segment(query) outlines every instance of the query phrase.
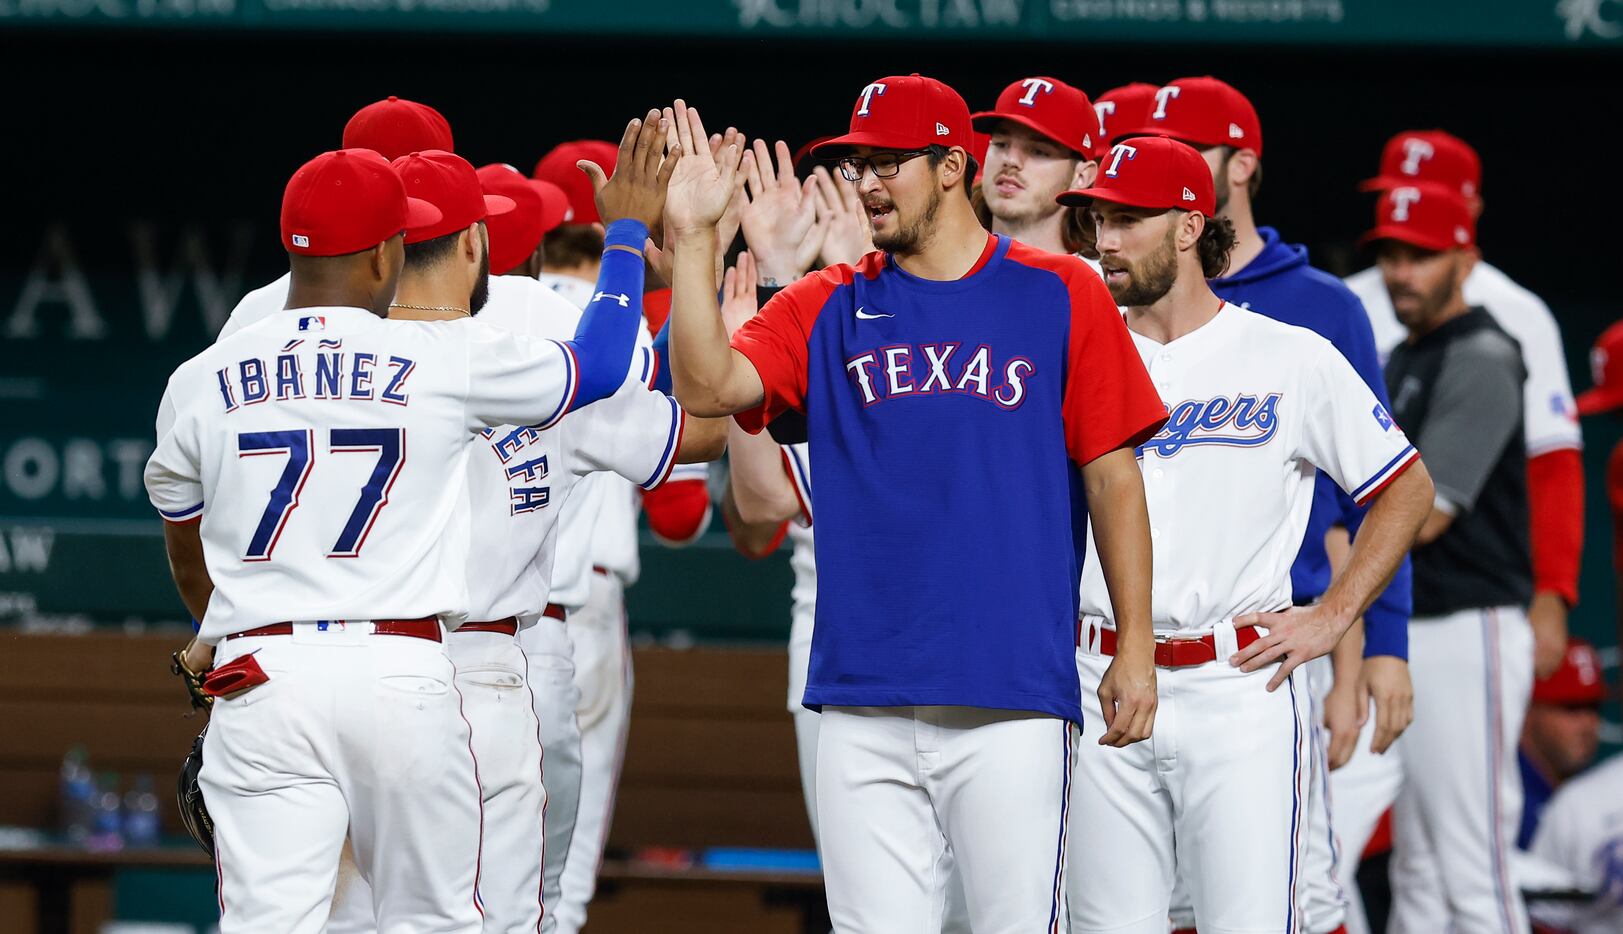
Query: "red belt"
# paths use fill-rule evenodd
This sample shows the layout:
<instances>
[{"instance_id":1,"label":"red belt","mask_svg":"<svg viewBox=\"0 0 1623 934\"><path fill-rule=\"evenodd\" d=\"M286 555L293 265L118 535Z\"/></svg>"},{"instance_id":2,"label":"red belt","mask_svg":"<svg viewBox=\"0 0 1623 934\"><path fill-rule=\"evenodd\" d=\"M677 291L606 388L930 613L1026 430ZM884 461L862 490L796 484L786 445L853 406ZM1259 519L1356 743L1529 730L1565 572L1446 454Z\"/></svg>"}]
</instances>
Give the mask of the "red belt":
<instances>
[{"instance_id":1,"label":"red belt","mask_svg":"<svg viewBox=\"0 0 1623 934\"><path fill-rule=\"evenodd\" d=\"M458 627L457 632L492 632L510 635L516 635L518 630L518 623L515 617L510 617L501 620L489 622L467 622ZM542 615L561 621L565 620L566 612L563 606L555 603L549 603L544 610Z\"/></svg>"},{"instance_id":2,"label":"red belt","mask_svg":"<svg viewBox=\"0 0 1623 934\"><path fill-rule=\"evenodd\" d=\"M374 620L372 634L414 637L436 642L442 642L442 630L437 616L410 620L397 619ZM249 637L293 635L295 625L291 622L279 622L227 635L226 640Z\"/></svg>"},{"instance_id":3,"label":"red belt","mask_svg":"<svg viewBox=\"0 0 1623 934\"><path fill-rule=\"evenodd\" d=\"M1154 664L1159 667L1177 668L1206 664L1217 660L1217 652L1214 635L1208 634L1196 639L1178 639L1156 640L1154 652ZM1117 647L1117 635L1114 629L1100 629L1099 654L1115 656ZM1253 626L1235 629L1238 649L1243 649L1262 637Z\"/></svg>"},{"instance_id":4,"label":"red belt","mask_svg":"<svg viewBox=\"0 0 1623 934\"><path fill-rule=\"evenodd\" d=\"M592 570L594 573L605 576L611 576L613 572L601 565L593 565Z\"/></svg>"}]
</instances>

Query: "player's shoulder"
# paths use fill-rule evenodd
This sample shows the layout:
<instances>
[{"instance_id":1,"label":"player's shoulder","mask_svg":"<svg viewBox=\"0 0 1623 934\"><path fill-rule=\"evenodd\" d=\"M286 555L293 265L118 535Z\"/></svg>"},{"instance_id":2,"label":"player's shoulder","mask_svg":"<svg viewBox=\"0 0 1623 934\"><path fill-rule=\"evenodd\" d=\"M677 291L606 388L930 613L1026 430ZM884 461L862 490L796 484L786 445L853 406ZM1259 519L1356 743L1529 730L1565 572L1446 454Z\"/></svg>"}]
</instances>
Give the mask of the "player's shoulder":
<instances>
[{"instance_id":1,"label":"player's shoulder","mask_svg":"<svg viewBox=\"0 0 1623 934\"><path fill-rule=\"evenodd\" d=\"M567 338L572 335L582 314L581 309L556 291L534 278L507 275L490 277L489 300L475 319L485 324L515 333Z\"/></svg>"},{"instance_id":2,"label":"player's shoulder","mask_svg":"<svg viewBox=\"0 0 1623 934\"><path fill-rule=\"evenodd\" d=\"M1369 297L1384 290L1384 284L1378 268L1373 265L1343 278L1342 282L1351 292L1362 300L1367 301Z\"/></svg>"},{"instance_id":3,"label":"player's shoulder","mask_svg":"<svg viewBox=\"0 0 1623 934\"><path fill-rule=\"evenodd\" d=\"M814 271L787 285L773 297L773 302L781 299L796 306L804 313L815 313L841 288L853 284L859 277L871 280L877 277L886 265L886 254L880 251L872 251L853 264L836 264Z\"/></svg>"},{"instance_id":4,"label":"player's shoulder","mask_svg":"<svg viewBox=\"0 0 1623 934\"><path fill-rule=\"evenodd\" d=\"M1098 274L1089 263L1077 255L1068 253L1053 253L1010 239L1005 260L1022 266L1051 272L1068 282L1088 279L1099 280Z\"/></svg>"},{"instance_id":5,"label":"player's shoulder","mask_svg":"<svg viewBox=\"0 0 1623 934\"><path fill-rule=\"evenodd\" d=\"M1495 311L1497 305L1523 312L1537 312L1547 316L1551 314L1547 304L1534 292L1518 283L1503 271L1484 260L1479 260L1474 266L1465 284L1466 300L1490 306L1490 311Z\"/></svg>"},{"instance_id":6,"label":"player's shoulder","mask_svg":"<svg viewBox=\"0 0 1623 934\"><path fill-rule=\"evenodd\" d=\"M1523 361L1521 345L1516 338L1500 327L1484 325L1458 337L1447 345L1447 358L1470 364L1514 365L1521 368Z\"/></svg>"},{"instance_id":7,"label":"player's shoulder","mask_svg":"<svg viewBox=\"0 0 1623 934\"><path fill-rule=\"evenodd\" d=\"M1362 300L1358 293L1344 280L1328 272L1310 264L1304 264L1295 271L1299 285L1312 300L1339 303L1349 310L1362 311Z\"/></svg>"},{"instance_id":8,"label":"player's shoulder","mask_svg":"<svg viewBox=\"0 0 1623 934\"><path fill-rule=\"evenodd\" d=\"M1287 348L1296 353L1309 353L1315 356L1327 352L1339 353L1331 341L1310 328L1285 322L1251 309L1232 303L1226 303L1224 311L1233 334L1253 344L1270 355L1275 355Z\"/></svg>"},{"instance_id":9,"label":"player's shoulder","mask_svg":"<svg viewBox=\"0 0 1623 934\"><path fill-rule=\"evenodd\" d=\"M1582 809L1592 817L1601 816L1595 811L1596 805L1603 804L1615 807L1619 802L1623 802L1623 754L1613 754L1562 785L1552 797L1546 810L1547 815L1569 809Z\"/></svg>"}]
</instances>

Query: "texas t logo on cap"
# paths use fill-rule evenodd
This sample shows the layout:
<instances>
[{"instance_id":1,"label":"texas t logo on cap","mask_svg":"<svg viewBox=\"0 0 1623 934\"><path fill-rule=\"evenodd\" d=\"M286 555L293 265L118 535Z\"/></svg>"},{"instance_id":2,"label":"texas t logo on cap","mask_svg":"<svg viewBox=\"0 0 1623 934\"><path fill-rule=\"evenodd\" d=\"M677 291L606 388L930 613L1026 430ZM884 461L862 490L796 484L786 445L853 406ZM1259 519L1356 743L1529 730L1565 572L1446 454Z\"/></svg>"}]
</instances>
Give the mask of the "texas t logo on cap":
<instances>
[{"instance_id":1,"label":"texas t logo on cap","mask_svg":"<svg viewBox=\"0 0 1623 934\"><path fill-rule=\"evenodd\" d=\"M885 93L886 87L884 83L875 82L867 85L861 95L861 104L857 112L859 116L868 116L872 99L876 94L881 96Z\"/></svg>"},{"instance_id":2,"label":"texas t logo on cap","mask_svg":"<svg viewBox=\"0 0 1623 934\"><path fill-rule=\"evenodd\" d=\"M1106 176L1114 178L1118 176L1121 163L1124 157L1130 161L1137 156L1137 148L1123 143L1119 143L1112 147L1112 158L1109 166L1106 171Z\"/></svg>"},{"instance_id":3,"label":"texas t logo on cap","mask_svg":"<svg viewBox=\"0 0 1623 934\"><path fill-rule=\"evenodd\" d=\"M1422 194L1418 188L1410 187L1394 189L1390 197L1393 205L1391 215L1392 220L1399 222L1407 222L1410 218L1410 207L1421 200Z\"/></svg>"},{"instance_id":4,"label":"texas t logo on cap","mask_svg":"<svg viewBox=\"0 0 1623 934\"><path fill-rule=\"evenodd\" d=\"M1158 89L1155 95L1157 105L1151 116L1156 120L1164 120L1167 115L1167 105L1170 100L1179 96L1181 88L1174 85L1170 85Z\"/></svg>"},{"instance_id":5,"label":"texas t logo on cap","mask_svg":"<svg viewBox=\"0 0 1623 934\"><path fill-rule=\"evenodd\" d=\"M1019 99L1018 103L1027 106L1035 106L1037 92L1048 93L1054 91L1054 84L1045 79L1041 78L1027 78L1020 83L1027 89L1025 95Z\"/></svg>"},{"instance_id":6,"label":"texas t logo on cap","mask_svg":"<svg viewBox=\"0 0 1623 934\"><path fill-rule=\"evenodd\" d=\"M1435 152L1434 147L1425 140L1417 138L1410 138L1403 141L1404 159L1401 165L1401 170L1405 175L1414 176L1419 174L1421 162L1431 158Z\"/></svg>"}]
</instances>

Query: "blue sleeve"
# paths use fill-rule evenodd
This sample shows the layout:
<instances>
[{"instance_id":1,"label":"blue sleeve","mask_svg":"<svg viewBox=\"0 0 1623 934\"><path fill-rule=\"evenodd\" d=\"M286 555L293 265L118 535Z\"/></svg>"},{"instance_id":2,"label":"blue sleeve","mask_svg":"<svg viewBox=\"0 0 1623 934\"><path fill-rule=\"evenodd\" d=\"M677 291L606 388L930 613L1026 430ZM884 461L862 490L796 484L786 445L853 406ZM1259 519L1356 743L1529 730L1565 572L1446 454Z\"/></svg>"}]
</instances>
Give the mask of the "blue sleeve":
<instances>
[{"instance_id":1,"label":"blue sleeve","mask_svg":"<svg viewBox=\"0 0 1623 934\"><path fill-rule=\"evenodd\" d=\"M656 362L655 378L651 384L652 389L666 395L672 394L668 347L670 327L670 315L666 320L652 341L652 347Z\"/></svg>"},{"instance_id":2,"label":"blue sleeve","mask_svg":"<svg viewBox=\"0 0 1623 934\"><path fill-rule=\"evenodd\" d=\"M1408 637L1407 626L1412 610L1412 568L1407 554L1403 559L1393 579L1365 613L1365 657L1387 655L1407 659ZM1343 289L1345 302L1341 317L1340 339L1334 342L1382 404L1389 407L1388 397L1369 319L1359 300L1348 290ZM1349 496L1337 488L1336 493L1349 536L1355 538L1367 510L1357 506Z\"/></svg>"},{"instance_id":3,"label":"blue sleeve","mask_svg":"<svg viewBox=\"0 0 1623 934\"><path fill-rule=\"evenodd\" d=\"M647 226L633 219L621 219L610 223L605 236L605 249L593 299L587 304L572 341L566 342L573 351L579 367L579 386L573 407L577 408L613 395L625 381L641 320L645 265L641 250L647 238ZM632 246L639 252L611 248L617 245Z\"/></svg>"}]
</instances>

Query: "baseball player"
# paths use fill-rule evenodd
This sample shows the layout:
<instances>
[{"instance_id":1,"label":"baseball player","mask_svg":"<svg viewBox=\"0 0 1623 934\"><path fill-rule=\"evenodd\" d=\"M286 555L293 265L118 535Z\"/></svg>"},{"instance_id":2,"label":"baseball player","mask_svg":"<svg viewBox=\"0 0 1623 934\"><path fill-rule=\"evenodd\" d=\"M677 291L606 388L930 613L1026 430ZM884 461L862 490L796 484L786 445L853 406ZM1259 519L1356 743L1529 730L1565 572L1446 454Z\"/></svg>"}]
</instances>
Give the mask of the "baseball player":
<instances>
[{"instance_id":1,"label":"baseball player","mask_svg":"<svg viewBox=\"0 0 1623 934\"><path fill-rule=\"evenodd\" d=\"M846 134L819 146L859 188L880 253L803 278L777 295L728 342L716 303L713 229L732 195L735 170L702 152L679 163L667 204L666 230L676 249L671 341L673 385L685 408L705 415L732 414L753 431L790 406L807 415L810 453L819 478L817 617L804 704L822 711L817 754L817 814L831 917L840 931L891 932L932 924L941 914L940 857L951 846L976 932L1056 930L1061 923L1068 788L1079 702L1073 661L1078 547L1085 514L1104 545L1098 557L1124 621L1128 655L1103 685L1107 744L1136 742L1150 733L1153 678L1147 625L1148 535L1132 448L1166 419L1102 283L1079 259L1032 250L981 229L969 202L970 112L957 92L933 79L912 75L880 78L861 89ZM673 116L683 146L706 139L701 120L679 100Z\"/></svg>"},{"instance_id":2,"label":"baseball player","mask_svg":"<svg viewBox=\"0 0 1623 934\"><path fill-rule=\"evenodd\" d=\"M1540 903L1534 907L1534 919L1554 934L1610 934L1623 929L1623 755L1615 755L1563 786L1549 804L1531 849L1533 855L1570 873L1574 887L1593 896L1586 902L1557 901Z\"/></svg>"},{"instance_id":3,"label":"baseball player","mask_svg":"<svg viewBox=\"0 0 1623 934\"><path fill-rule=\"evenodd\" d=\"M1079 749L1074 818L1108 847L1077 839L1071 846L1070 916L1072 932L1164 932L1174 880L1184 878L1203 931L1301 931L1299 888L1310 769L1307 702L1300 665L1331 650L1394 573L1431 502L1431 485L1417 453L1343 356L1319 335L1260 316L1216 297L1206 280L1224 272L1234 240L1230 222L1218 217L1212 174L1200 152L1172 139L1146 136L1116 144L1096 187L1065 193L1067 204L1090 202L1107 286L1125 312L1135 344L1171 415L1167 426L1139 448L1155 550L1153 604L1160 699L1156 731L1145 744L1119 749L1083 742ZM1323 470L1361 503L1375 504L1343 573L1313 606L1293 607L1290 572L1309 519L1316 470ZM1090 547L1082 578L1080 666L1085 717L1098 712L1087 702L1119 648L1114 606Z\"/></svg>"},{"instance_id":4,"label":"baseball player","mask_svg":"<svg viewBox=\"0 0 1623 934\"><path fill-rule=\"evenodd\" d=\"M1485 308L1497 324L1518 343L1529 375L1522 391L1535 584L1528 615L1535 632L1536 674L1548 674L1559 664L1566 635L1568 609L1575 604L1583 531L1583 498L1582 441L1559 327L1545 302L1480 257L1463 287L1468 304ZM1400 132L1384 146L1379 175L1363 184L1365 190L1384 191L1430 181L1454 189L1466 200L1474 222L1482 216L1481 163L1477 153L1464 141L1440 130ZM1377 268L1372 267L1348 278L1347 283L1360 298L1372 320L1378 348L1387 356L1406 336Z\"/></svg>"},{"instance_id":5,"label":"baseball player","mask_svg":"<svg viewBox=\"0 0 1623 934\"><path fill-rule=\"evenodd\" d=\"M1413 438L1434 472L1437 500L1413 550L1414 580L1410 648L1415 690L1414 723L1385 758L1402 770L1393 813L1392 924L1401 931L1526 932L1528 920L1508 859L1521 812L1514 753L1533 678L1533 637L1525 610L1534 590L1528 543L1527 478L1522 409L1525 369L1516 343L1462 293L1475 258L1474 223L1466 203L1455 191L1438 186L1405 186L1382 193L1375 226L1363 239L1375 247L1378 267L1408 337L1392 351L1385 372L1396 420Z\"/></svg>"},{"instance_id":6,"label":"baseball player","mask_svg":"<svg viewBox=\"0 0 1623 934\"><path fill-rule=\"evenodd\" d=\"M546 433L507 425L476 442L469 470L472 540L467 576L474 609L449 642L479 762L485 821L483 874L480 889L487 931L534 931L541 924L543 843L535 817L539 812L543 761L550 781L554 757L541 753L558 728L545 721L574 717L558 686L527 684L528 652L513 637L543 622L561 632L566 608L549 600L558 517L579 477L610 469L647 488L659 485L677 460L720 456L726 424L719 420L688 420L667 396L646 388L653 364L649 350L639 347L624 385L610 398L577 412ZM579 313L554 314L552 301L529 303L526 298L550 293L533 280L513 279L481 309L477 303L485 289L484 258L477 227L445 228L479 211L482 188L472 167L453 154L430 151L401 158L396 165L411 190L421 192L448 218L430 229L409 231L407 261L390 318L409 320L461 320L469 307L481 321L507 331L544 338L572 332ZM370 904L363 884L340 900L327 933L372 929ZM649 166L649 160L627 157L615 177ZM614 209L616 191L599 194ZM549 793L546 799L548 824L553 814Z\"/></svg>"},{"instance_id":7,"label":"baseball player","mask_svg":"<svg viewBox=\"0 0 1623 934\"><path fill-rule=\"evenodd\" d=\"M1097 171L1098 119L1085 93L1060 80L1048 77L1029 77L1014 82L1002 91L993 109L972 114L974 129L990 135L981 190L991 221L990 230L1024 244L1052 253L1078 253L1092 246L1077 214L1058 205L1056 198L1063 191L1091 186Z\"/></svg>"},{"instance_id":8,"label":"baseball player","mask_svg":"<svg viewBox=\"0 0 1623 934\"><path fill-rule=\"evenodd\" d=\"M572 409L611 395L624 379L634 344L636 320L613 302L597 302L569 343L517 338L475 324L453 327L380 321L394 298L403 256L401 231L435 224L442 216L430 203L408 198L400 176L372 150L341 150L320 155L294 174L283 200L281 238L290 255L291 285L285 312L222 340L176 369L159 409L156 447L144 476L151 500L166 520L166 542L177 585L201 629L187 654L194 670L218 662L205 684L217 692L200 781L215 823L222 931L317 931L326 920L345 836L370 883L380 929L478 931L480 796L471 739L444 645L445 631L464 620L471 603L463 575L469 544L461 506L470 439L500 424L551 425ZM626 218L614 233L609 289L640 273L646 221Z\"/></svg>"},{"instance_id":9,"label":"baseball player","mask_svg":"<svg viewBox=\"0 0 1623 934\"><path fill-rule=\"evenodd\" d=\"M1219 298L1285 323L1307 328L1332 342L1384 406L1386 391L1368 319L1356 297L1336 278L1309 265L1306 248L1285 243L1275 229L1257 225L1252 204L1262 181L1262 133L1256 109L1240 91L1213 77L1181 78L1154 92L1138 132L1174 138L1200 150L1212 172L1217 216L1228 220L1236 233L1227 271L1210 283ZM1304 928L1310 934L1333 932L1343 925L1348 902L1337 879L1337 850L1329 811L1328 772L1351 757L1362 723L1368 718L1378 727L1368 742L1371 752L1383 753L1408 724L1413 694L1406 660L1410 570L1406 558L1394 579L1371 606L1354 635L1327 657L1310 662L1307 673L1313 727L1307 846L1303 862ZM1325 541L1334 525L1357 531L1364 512L1323 472L1317 478L1307 531L1291 569L1293 599L1302 605L1317 600L1328 587L1333 573ZM1187 898L1174 898L1174 918L1182 928L1190 925Z\"/></svg>"},{"instance_id":10,"label":"baseball player","mask_svg":"<svg viewBox=\"0 0 1623 934\"><path fill-rule=\"evenodd\" d=\"M1577 637L1570 639L1561 665L1553 674L1534 683L1518 751L1523 799L1523 807L1516 845L1524 850L1530 846L1544 810L1556 790L1593 763L1597 752L1601 720L1600 707L1609 698L1599 656L1592 644Z\"/></svg>"}]
</instances>

